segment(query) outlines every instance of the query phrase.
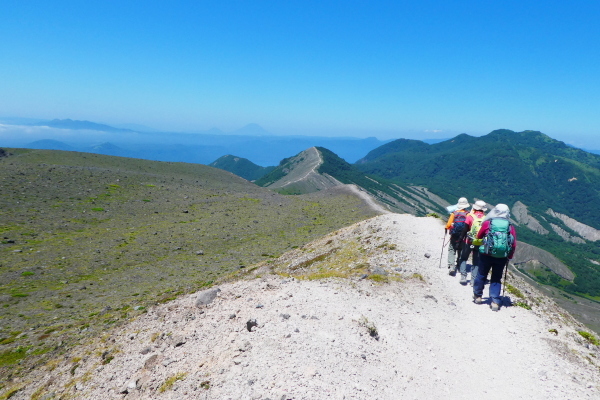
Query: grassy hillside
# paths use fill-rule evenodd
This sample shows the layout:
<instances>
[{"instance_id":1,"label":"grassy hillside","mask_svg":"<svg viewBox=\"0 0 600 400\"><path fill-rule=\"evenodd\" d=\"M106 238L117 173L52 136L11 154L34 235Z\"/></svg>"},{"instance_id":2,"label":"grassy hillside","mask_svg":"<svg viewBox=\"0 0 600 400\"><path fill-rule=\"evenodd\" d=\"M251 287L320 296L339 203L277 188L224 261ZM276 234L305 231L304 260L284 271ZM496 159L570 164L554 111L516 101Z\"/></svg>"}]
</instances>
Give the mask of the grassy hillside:
<instances>
[{"instance_id":1,"label":"grassy hillside","mask_svg":"<svg viewBox=\"0 0 600 400\"><path fill-rule=\"evenodd\" d=\"M161 162L61 151L6 149L11 155L0 158L0 376L26 368L27 362L14 369L17 362L28 356L54 357L63 347L72 345L142 312L147 305L171 299L182 293L194 291L238 270L271 258L333 230L373 215L356 197L348 195L326 195L282 196L223 171L198 164Z\"/></svg>"}]
</instances>

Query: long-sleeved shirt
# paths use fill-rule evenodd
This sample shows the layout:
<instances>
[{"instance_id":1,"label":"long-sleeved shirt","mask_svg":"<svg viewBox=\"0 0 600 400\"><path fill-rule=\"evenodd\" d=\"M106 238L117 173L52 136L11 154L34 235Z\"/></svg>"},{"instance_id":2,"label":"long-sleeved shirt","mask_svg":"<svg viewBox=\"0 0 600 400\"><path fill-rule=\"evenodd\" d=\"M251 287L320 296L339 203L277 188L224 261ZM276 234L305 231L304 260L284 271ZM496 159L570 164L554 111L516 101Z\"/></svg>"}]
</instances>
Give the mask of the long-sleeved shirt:
<instances>
[{"instance_id":1,"label":"long-sleeved shirt","mask_svg":"<svg viewBox=\"0 0 600 400\"><path fill-rule=\"evenodd\" d=\"M489 232L492 219L491 219L484 221L477 235L478 240L479 239L483 239L488 232ZM512 259L513 256L516 249L517 241L516 231L513 225L511 223L510 225L509 232L513 237L514 239L512 243L511 250L509 253L508 258Z\"/></svg>"}]
</instances>

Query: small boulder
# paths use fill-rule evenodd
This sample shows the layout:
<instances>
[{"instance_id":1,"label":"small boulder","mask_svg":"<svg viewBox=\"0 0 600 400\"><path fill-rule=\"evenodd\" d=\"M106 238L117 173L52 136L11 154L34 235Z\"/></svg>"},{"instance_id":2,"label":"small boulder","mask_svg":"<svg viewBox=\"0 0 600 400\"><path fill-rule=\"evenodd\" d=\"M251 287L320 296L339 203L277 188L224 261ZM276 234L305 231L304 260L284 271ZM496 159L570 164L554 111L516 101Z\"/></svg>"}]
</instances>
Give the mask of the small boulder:
<instances>
[{"instance_id":1,"label":"small boulder","mask_svg":"<svg viewBox=\"0 0 600 400\"><path fill-rule=\"evenodd\" d=\"M165 359L162 363L162 365L166 367L167 366L177 361L172 359L166 358L168 359Z\"/></svg>"},{"instance_id":2,"label":"small boulder","mask_svg":"<svg viewBox=\"0 0 600 400\"><path fill-rule=\"evenodd\" d=\"M171 340L171 343L173 347L179 347L186 343L186 341L185 337L181 336L173 336Z\"/></svg>"},{"instance_id":3,"label":"small boulder","mask_svg":"<svg viewBox=\"0 0 600 400\"><path fill-rule=\"evenodd\" d=\"M256 319L249 319L246 324L247 330L250 332L252 332L252 328L257 327L258 325L258 323Z\"/></svg>"},{"instance_id":4,"label":"small boulder","mask_svg":"<svg viewBox=\"0 0 600 400\"><path fill-rule=\"evenodd\" d=\"M373 274L387 276L388 274L388 272L387 271L380 267L374 267L372 271Z\"/></svg>"},{"instance_id":5,"label":"small boulder","mask_svg":"<svg viewBox=\"0 0 600 400\"><path fill-rule=\"evenodd\" d=\"M252 346L250 342L249 341L245 341L242 345L239 346L238 350L241 352L246 352L252 349Z\"/></svg>"},{"instance_id":6,"label":"small boulder","mask_svg":"<svg viewBox=\"0 0 600 400\"><path fill-rule=\"evenodd\" d=\"M212 288L214 289L209 289L199 292L196 302L196 307L201 307L209 304L216 298L218 294L221 290L218 288Z\"/></svg>"},{"instance_id":7,"label":"small boulder","mask_svg":"<svg viewBox=\"0 0 600 400\"><path fill-rule=\"evenodd\" d=\"M144 364L144 369L148 370L152 370L159 362L159 358L157 354L155 354L146 359L146 360Z\"/></svg>"}]
</instances>

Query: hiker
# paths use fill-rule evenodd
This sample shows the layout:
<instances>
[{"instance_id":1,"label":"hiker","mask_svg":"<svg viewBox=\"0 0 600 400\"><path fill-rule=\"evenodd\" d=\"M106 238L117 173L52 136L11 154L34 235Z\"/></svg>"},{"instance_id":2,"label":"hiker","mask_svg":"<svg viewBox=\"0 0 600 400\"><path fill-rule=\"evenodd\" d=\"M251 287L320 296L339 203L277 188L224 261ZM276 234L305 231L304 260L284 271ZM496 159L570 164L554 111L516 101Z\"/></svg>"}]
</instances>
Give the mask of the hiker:
<instances>
[{"instance_id":1,"label":"hiker","mask_svg":"<svg viewBox=\"0 0 600 400\"><path fill-rule=\"evenodd\" d=\"M476 238L485 217L485 211L487 211L486 203L481 200L477 200L472 206L471 212L469 212L465 221L466 225L461 235L464 241L462 250L460 256L460 265L459 269L461 275L460 284L465 285L467 284L467 262L472 252L472 257L471 278L470 282L472 286L477 274L479 259L479 247L484 240Z\"/></svg>"},{"instance_id":2,"label":"hiker","mask_svg":"<svg viewBox=\"0 0 600 400\"><path fill-rule=\"evenodd\" d=\"M455 276L457 268L457 259L459 258L462 245L461 236L464 229L467 214L466 210L470 205L465 197L460 197L456 206L456 210L451 213L449 218L445 227L445 231L450 234L450 240L448 250L448 263L449 275Z\"/></svg>"},{"instance_id":3,"label":"hiker","mask_svg":"<svg viewBox=\"0 0 600 400\"><path fill-rule=\"evenodd\" d=\"M473 296L475 304L481 304L484 286L490 268L492 272L489 289L489 296L491 300L491 307L492 311L499 311L502 300L500 296L501 286L501 281L504 268L508 266L508 260L513 258L516 247L516 232L514 227L510 222L510 211L508 206L504 204L498 204L486 217L477 235L477 239L484 239L480 249L478 272L473 287Z\"/></svg>"}]
</instances>

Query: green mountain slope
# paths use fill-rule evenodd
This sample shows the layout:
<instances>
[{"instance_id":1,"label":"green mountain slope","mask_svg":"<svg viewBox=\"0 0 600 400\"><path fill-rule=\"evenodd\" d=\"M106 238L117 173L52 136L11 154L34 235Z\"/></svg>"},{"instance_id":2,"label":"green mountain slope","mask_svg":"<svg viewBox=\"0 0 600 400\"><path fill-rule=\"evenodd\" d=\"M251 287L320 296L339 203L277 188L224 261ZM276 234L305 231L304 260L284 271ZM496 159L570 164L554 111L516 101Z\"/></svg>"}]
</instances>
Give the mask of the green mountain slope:
<instances>
[{"instance_id":1,"label":"green mountain slope","mask_svg":"<svg viewBox=\"0 0 600 400\"><path fill-rule=\"evenodd\" d=\"M258 165L245 158L238 157L231 155L225 155L207 165L217 168L228 171L245 179L251 181L259 179L276 168L274 166L264 167Z\"/></svg>"},{"instance_id":2,"label":"green mountain slope","mask_svg":"<svg viewBox=\"0 0 600 400\"><path fill-rule=\"evenodd\" d=\"M437 144L405 146L392 142L372 151L356 165L364 172L405 183L423 185L451 201L458 195L482 198L491 203L522 201L537 212L545 212L548 208L577 218L600 230L600 156L570 147L539 132L530 131L520 132L498 130L477 139L463 134L451 140Z\"/></svg>"}]
</instances>

